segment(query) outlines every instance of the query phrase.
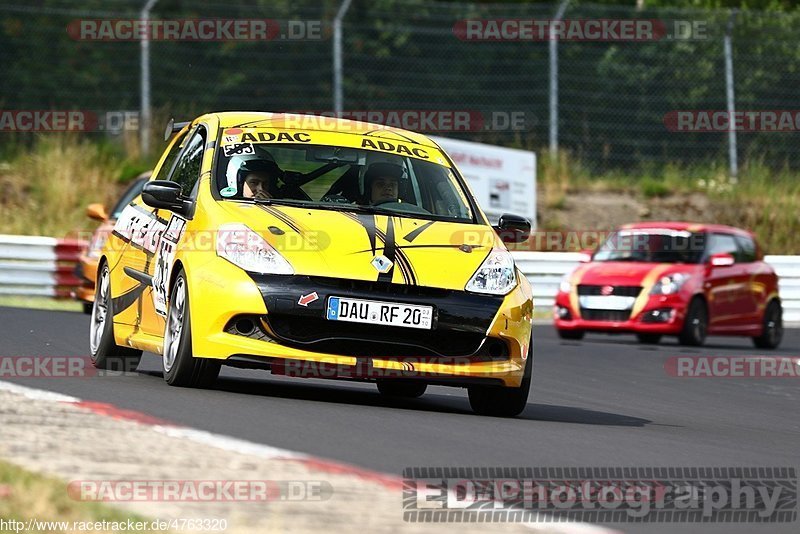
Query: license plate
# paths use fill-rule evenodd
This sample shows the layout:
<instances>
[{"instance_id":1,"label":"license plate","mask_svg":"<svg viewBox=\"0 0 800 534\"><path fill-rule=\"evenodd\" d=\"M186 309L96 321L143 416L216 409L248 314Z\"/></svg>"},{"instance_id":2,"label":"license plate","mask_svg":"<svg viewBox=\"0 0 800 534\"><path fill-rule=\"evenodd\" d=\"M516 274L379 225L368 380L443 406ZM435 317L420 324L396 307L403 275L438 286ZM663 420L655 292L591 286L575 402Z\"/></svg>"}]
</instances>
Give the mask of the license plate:
<instances>
[{"instance_id":1,"label":"license plate","mask_svg":"<svg viewBox=\"0 0 800 534\"><path fill-rule=\"evenodd\" d=\"M393 303L331 296L327 302L327 320L375 324L422 329L432 329L433 307L408 304Z\"/></svg>"},{"instance_id":2,"label":"license plate","mask_svg":"<svg viewBox=\"0 0 800 534\"><path fill-rule=\"evenodd\" d=\"M578 297L581 308L603 310L615 310L619 311L632 309L635 299L634 297L619 296L611 295L607 296L593 295L587 295Z\"/></svg>"}]
</instances>

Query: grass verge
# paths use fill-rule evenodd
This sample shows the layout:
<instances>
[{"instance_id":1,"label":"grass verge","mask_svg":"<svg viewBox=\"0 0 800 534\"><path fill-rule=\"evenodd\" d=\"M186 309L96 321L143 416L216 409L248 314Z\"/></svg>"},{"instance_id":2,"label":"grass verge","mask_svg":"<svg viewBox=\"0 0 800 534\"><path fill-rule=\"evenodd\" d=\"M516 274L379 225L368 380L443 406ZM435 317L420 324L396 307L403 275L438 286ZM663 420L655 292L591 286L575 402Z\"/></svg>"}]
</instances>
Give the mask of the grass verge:
<instances>
[{"instance_id":1,"label":"grass verge","mask_svg":"<svg viewBox=\"0 0 800 534\"><path fill-rule=\"evenodd\" d=\"M7 528L6 532L78 532L73 527L73 522L118 522L125 525L128 520L147 523L152 521L137 515L99 503L74 500L68 495L67 484L62 481L34 473L0 459L0 516L6 523L6 527L10 526L9 521L22 522L21 529ZM29 530L27 522L32 520L42 522L67 522L60 524L40 525ZM148 529L139 532L152 532Z\"/></svg>"},{"instance_id":2,"label":"grass verge","mask_svg":"<svg viewBox=\"0 0 800 534\"><path fill-rule=\"evenodd\" d=\"M24 308L46 310L67 311L78 312L82 311L82 303L69 299L54 299L47 297L33 297L4 295L0 295L0 307L5 307Z\"/></svg>"}]
</instances>

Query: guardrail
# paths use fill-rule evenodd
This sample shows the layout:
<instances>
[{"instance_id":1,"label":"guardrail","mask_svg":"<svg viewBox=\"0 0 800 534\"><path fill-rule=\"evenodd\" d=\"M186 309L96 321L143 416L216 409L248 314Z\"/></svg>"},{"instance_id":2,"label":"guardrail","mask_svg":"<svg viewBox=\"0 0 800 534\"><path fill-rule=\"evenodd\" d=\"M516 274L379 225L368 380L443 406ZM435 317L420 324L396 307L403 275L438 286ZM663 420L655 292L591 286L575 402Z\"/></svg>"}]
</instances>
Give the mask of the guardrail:
<instances>
[{"instance_id":1,"label":"guardrail","mask_svg":"<svg viewBox=\"0 0 800 534\"><path fill-rule=\"evenodd\" d=\"M73 272L84 242L78 240L31 236L0 235L0 294L13 295L46 296L61 298L70 297L72 290L80 285L81 281ZM536 307L541 310L552 307L561 278L579 264L580 253L558 252L537 252L520 251L512 253L520 269L529 279L533 287ZM776 271L780 279L780 293L784 310L784 321L789 322L800 322L800 256L787 256L769 255L764 258Z\"/></svg>"},{"instance_id":2,"label":"guardrail","mask_svg":"<svg viewBox=\"0 0 800 534\"><path fill-rule=\"evenodd\" d=\"M73 290L81 284L81 280L73 273L84 243L78 240L35 236L0 235L0 295L45 296L59 298L70 298Z\"/></svg>"},{"instance_id":3,"label":"guardrail","mask_svg":"<svg viewBox=\"0 0 800 534\"><path fill-rule=\"evenodd\" d=\"M535 305L537 309L542 310L552 307L562 276L578 266L581 254L577 253L557 252L527 252L521 251L513 253L518 266L522 272L526 274L533 287ZM800 256L776 255L767 255L764 260L774 268L779 278L779 290L784 312L784 321L788 323L800 323Z\"/></svg>"}]
</instances>

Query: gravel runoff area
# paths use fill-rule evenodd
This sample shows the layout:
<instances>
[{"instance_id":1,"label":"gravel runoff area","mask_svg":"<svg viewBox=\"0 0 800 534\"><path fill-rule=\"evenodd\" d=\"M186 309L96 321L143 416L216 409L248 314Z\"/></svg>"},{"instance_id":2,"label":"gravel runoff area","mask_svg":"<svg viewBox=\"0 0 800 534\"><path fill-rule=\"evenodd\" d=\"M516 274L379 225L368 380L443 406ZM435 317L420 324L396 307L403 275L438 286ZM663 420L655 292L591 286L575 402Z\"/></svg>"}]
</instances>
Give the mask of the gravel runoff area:
<instances>
[{"instance_id":1,"label":"gravel runoff area","mask_svg":"<svg viewBox=\"0 0 800 534\"><path fill-rule=\"evenodd\" d=\"M402 521L402 491L399 484L344 469L337 472L330 464L299 455L294 458L286 451L233 440L219 445L219 437L188 429L112 417L70 402L35 398L15 392L0 390L0 457L32 471L61 478L67 482L136 480L159 481L190 481L255 480L312 482L323 488L324 500L248 502L235 501L193 502L115 502L110 504L153 519L227 518L227 533L362 531L367 532L457 532L461 534L486 531L559 533L574 532L611 532L601 527L574 523L499 523L495 524L441 523L414 524Z\"/></svg>"}]
</instances>

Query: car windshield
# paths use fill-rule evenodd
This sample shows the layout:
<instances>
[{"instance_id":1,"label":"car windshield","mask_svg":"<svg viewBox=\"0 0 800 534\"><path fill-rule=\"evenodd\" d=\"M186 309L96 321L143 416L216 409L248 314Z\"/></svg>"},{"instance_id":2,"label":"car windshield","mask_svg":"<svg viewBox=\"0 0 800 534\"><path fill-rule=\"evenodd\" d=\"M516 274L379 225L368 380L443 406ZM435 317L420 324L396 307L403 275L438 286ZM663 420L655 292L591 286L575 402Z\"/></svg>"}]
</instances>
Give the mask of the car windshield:
<instances>
[{"instance_id":1,"label":"car windshield","mask_svg":"<svg viewBox=\"0 0 800 534\"><path fill-rule=\"evenodd\" d=\"M452 169L442 164L404 155L398 155L365 149L323 145L272 143L248 144L243 153L237 153L236 147L225 146L218 154L216 185L220 196L227 200L258 202L349 211L357 211L461 222L474 222L474 215L466 196Z\"/></svg>"},{"instance_id":2,"label":"car windshield","mask_svg":"<svg viewBox=\"0 0 800 534\"><path fill-rule=\"evenodd\" d=\"M672 263L700 263L705 247L705 234L665 229L620 230L619 231L611 234L593 256L593 261L618 261Z\"/></svg>"}]
</instances>

